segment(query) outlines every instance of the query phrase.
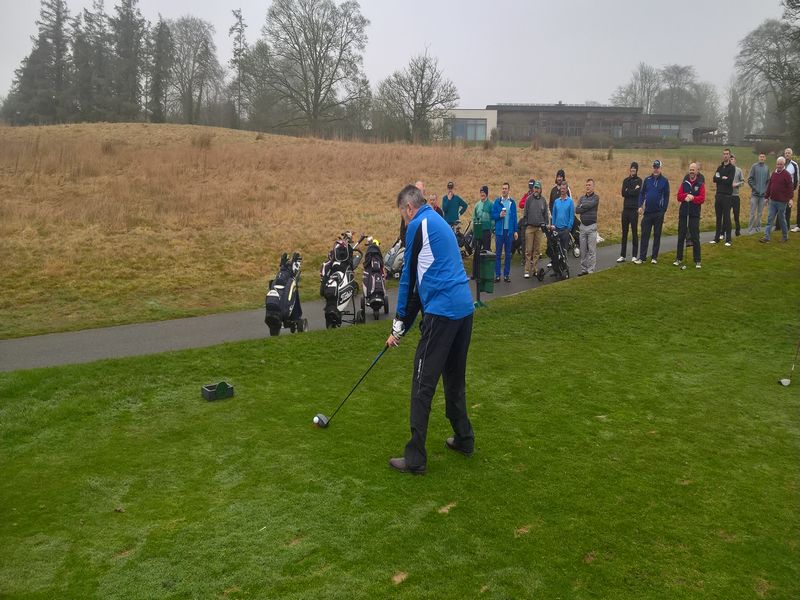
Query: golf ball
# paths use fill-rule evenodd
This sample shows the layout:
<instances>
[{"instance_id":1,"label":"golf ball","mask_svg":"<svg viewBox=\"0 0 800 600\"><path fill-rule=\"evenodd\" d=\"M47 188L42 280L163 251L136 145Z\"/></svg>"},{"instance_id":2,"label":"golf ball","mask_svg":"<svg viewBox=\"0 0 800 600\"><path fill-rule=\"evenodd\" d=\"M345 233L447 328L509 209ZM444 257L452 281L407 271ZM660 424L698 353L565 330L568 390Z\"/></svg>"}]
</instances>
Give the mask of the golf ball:
<instances>
[{"instance_id":1,"label":"golf ball","mask_svg":"<svg viewBox=\"0 0 800 600\"><path fill-rule=\"evenodd\" d=\"M320 423L319 422L319 417L315 416L313 419L313 423L316 424Z\"/></svg>"}]
</instances>

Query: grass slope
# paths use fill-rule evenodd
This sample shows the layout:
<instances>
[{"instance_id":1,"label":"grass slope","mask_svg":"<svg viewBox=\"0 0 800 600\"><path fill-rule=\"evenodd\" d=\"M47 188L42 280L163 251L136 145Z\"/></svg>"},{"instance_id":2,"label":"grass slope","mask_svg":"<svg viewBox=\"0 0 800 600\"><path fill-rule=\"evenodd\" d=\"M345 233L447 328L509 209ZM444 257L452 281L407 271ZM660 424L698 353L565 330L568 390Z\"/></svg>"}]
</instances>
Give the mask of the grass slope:
<instances>
[{"instance_id":1,"label":"grass slope","mask_svg":"<svg viewBox=\"0 0 800 600\"><path fill-rule=\"evenodd\" d=\"M733 249L707 249L702 271L631 265L496 301L477 313L468 374L468 400L477 437L476 454L468 460L442 447L449 430L438 394L429 426L429 475L414 478L389 471L385 459L400 452L406 439L410 365L417 333L381 360L327 431L310 428L313 414L331 411L380 349L387 323L149 357L0 375L0 596L10 598L375 598L797 598L800 594L800 382L787 389L775 384L787 372L798 333L799 253L791 244L763 247L744 239ZM209 404L199 398L199 385L224 378L236 384L236 398Z\"/></svg>"},{"instance_id":2,"label":"grass slope","mask_svg":"<svg viewBox=\"0 0 800 600\"><path fill-rule=\"evenodd\" d=\"M0 299L0 338L162 319L257 307L263 302L266 282L276 273L280 252L300 250L305 258L304 291L315 295L319 286L315 274L337 235L348 229L377 236L388 247L398 236L399 218L392 201L403 185L423 177L431 193L444 194L447 180L455 179L458 192L474 206L479 186L487 184L495 195L504 181L510 182L513 197L520 198L531 175L543 180L547 194L557 168L565 167L576 195L583 190L585 178L594 176L601 199L599 229L608 240L618 234L621 203L619 188L633 158L641 162L643 174L659 150L616 151L610 161L606 151L516 148L493 149L356 143L283 137L206 127L142 124L82 124L46 127L0 128L0 261L5 267L3 295ZM665 173L674 181L682 176L689 160L703 156L707 176L718 160L719 148L688 148L665 158ZM704 226L713 222L713 209L704 210ZM677 221L670 213L668 227ZM745 170L752 163L742 158Z\"/></svg>"}]
</instances>

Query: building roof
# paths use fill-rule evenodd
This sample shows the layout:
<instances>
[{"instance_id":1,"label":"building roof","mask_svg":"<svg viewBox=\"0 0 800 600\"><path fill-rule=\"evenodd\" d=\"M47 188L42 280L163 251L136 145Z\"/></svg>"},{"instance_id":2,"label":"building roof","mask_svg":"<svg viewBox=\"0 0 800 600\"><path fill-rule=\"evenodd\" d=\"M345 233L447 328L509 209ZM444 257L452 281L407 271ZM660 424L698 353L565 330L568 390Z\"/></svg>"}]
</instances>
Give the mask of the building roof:
<instances>
[{"instance_id":1,"label":"building roof","mask_svg":"<svg viewBox=\"0 0 800 600\"><path fill-rule=\"evenodd\" d=\"M628 107L601 105L573 104L566 104L562 103L554 104L547 104L502 103L486 106L486 110L494 110L512 112L586 112L612 114L641 114L643 109L640 107Z\"/></svg>"}]
</instances>

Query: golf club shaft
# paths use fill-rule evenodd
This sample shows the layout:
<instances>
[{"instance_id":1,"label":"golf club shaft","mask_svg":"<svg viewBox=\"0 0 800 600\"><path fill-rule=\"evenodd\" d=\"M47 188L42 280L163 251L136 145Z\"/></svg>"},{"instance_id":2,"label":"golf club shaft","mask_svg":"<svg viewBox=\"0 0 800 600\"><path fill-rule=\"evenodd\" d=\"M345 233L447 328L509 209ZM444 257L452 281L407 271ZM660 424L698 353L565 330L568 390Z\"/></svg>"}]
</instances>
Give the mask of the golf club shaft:
<instances>
[{"instance_id":1,"label":"golf club shaft","mask_svg":"<svg viewBox=\"0 0 800 600\"><path fill-rule=\"evenodd\" d=\"M355 390L365 378L370 371L378 361L389 348L388 344L387 344L372 362L369 367L361 377L348 394L335 410L328 420L328 424L338 412L347 400L352 394Z\"/></svg>"}]
</instances>

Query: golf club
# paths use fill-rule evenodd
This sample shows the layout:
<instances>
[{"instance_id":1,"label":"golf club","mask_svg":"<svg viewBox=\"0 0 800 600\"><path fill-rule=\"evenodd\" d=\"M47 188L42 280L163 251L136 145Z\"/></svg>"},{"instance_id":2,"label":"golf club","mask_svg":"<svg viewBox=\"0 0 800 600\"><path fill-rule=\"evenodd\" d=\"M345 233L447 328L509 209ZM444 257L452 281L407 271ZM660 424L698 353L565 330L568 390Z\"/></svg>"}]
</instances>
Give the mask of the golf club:
<instances>
[{"instance_id":1,"label":"golf club","mask_svg":"<svg viewBox=\"0 0 800 600\"><path fill-rule=\"evenodd\" d=\"M798 354L800 351L800 341L798 341L798 344L791 368L789 378L784 378L779 380L778 383L787 388L791 383L795 366L795 364L797 361Z\"/></svg>"},{"instance_id":2,"label":"golf club","mask_svg":"<svg viewBox=\"0 0 800 600\"><path fill-rule=\"evenodd\" d=\"M342 407L348 399L378 361L389 348L388 343L372 362L368 369L364 373L361 377L330 417L326 417L323 413L318 413L313 419L313 424L319 428L327 428L330 422Z\"/></svg>"}]
</instances>

